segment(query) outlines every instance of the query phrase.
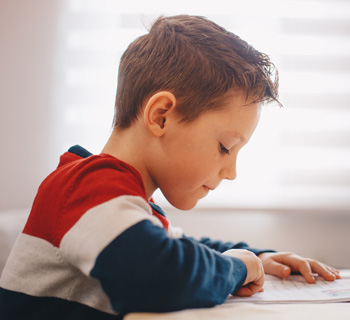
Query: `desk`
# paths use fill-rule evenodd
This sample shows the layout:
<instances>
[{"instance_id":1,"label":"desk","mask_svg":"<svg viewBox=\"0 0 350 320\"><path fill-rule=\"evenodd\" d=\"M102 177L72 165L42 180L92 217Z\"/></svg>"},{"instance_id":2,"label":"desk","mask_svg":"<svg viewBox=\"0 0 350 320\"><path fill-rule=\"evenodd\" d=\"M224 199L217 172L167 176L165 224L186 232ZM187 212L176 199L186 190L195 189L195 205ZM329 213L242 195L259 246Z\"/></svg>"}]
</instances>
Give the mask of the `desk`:
<instances>
[{"instance_id":1,"label":"desk","mask_svg":"<svg viewBox=\"0 0 350 320\"><path fill-rule=\"evenodd\" d=\"M246 303L224 304L213 308L203 309L192 309L174 312L164 313L133 313L126 316L124 320L213 320L234 320L238 319L251 320L302 320L307 319L324 320L328 319L337 320L350 320L350 303L346 303L298 304L260 304ZM341 274L345 275L350 275L350 270L343 270Z\"/></svg>"},{"instance_id":2,"label":"desk","mask_svg":"<svg viewBox=\"0 0 350 320\"><path fill-rule=\"evenodd\" d=\"M175 312L158 314L152 313L133 313L125 317L125 320L211 320L234 320L238 319L251 320L306 320L310 319L325 320L350 320L350 303L307 304L287 304L281 305L273 304L265 305L246 303L239 303L232 305L223 305L208 309L186 310Z\"/></svg>"}]
</instances>

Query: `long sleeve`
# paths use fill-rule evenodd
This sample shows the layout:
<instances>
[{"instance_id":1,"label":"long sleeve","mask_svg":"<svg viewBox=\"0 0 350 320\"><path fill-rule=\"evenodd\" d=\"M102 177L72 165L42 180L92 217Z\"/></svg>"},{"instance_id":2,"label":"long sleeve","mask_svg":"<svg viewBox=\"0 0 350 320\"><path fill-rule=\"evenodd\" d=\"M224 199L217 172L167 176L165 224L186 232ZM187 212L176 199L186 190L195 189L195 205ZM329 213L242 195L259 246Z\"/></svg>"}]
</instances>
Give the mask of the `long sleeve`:
<instances>
[{"instance_id":1,"label":"long sleeve","mask_svg":"<svg viewBox=\"0 0 350 320\"><path fill-rule=\"evenodd\" d=\"M67 319L118 319L124 314L137 311L162 312L191 308L210 307L224 302L228 295L238 290L244 283L247 273L246 265L240 259L223 255L206 244L183 237L173 237L169 231L169 221L164 217L159 217L149 204L141 177L134 168L108 155L90 156L77 147L62 156L58 168L44 180L40 186L28 220L11 253L0 280L0 310L7 318L48 319L54 318Z\"/></svg>"},{"instance_id":2,"label":"long sleeve","mask_svg":"<svg viewBox=\"0 0 350 320\"><path fill-rule=\"evenodd\" d=\"M223 252L232 249L245 249L252 252L257 255L258 255L264 252L275 252L274 250L268 249L259 249L251 247L246 243L244 242L239 242L235 243L231 242L224 242L217 240L213 240L207 237L204 237L198 240L192 237L188 237L184 235L183 237L190 240L206 245L206 246L215 250L222 253Z\"/></svg>"},{"instance_id":3,"label":"long sleeve","mask_svg":"<svg viewBox=\"0 0 350 320\"><path fill-rule=\"evenodd\" d=\"M109 297L113 307L116 311L124 313L139 311L146 311L161 312L178 310L186 308L210 307L224 302L228 295L241 287L246 277L246 268L243 262L239 259L225 256L205 246L187 239L174 239L168 238L163 228L153 226L150 221L142 221L129 229L115 239L100 253L90 274L101 282L102 287Z\"/></svg>"}]
</instances>

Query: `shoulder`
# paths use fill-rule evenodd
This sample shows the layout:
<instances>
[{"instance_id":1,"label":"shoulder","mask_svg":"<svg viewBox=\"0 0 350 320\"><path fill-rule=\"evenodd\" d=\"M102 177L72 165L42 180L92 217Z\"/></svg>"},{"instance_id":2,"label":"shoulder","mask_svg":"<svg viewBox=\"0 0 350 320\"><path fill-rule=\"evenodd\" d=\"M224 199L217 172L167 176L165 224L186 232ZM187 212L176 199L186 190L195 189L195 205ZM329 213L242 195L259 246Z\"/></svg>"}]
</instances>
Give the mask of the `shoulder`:
<instances>
[{"instance_id":1,"label":"shoulder","mask_svg":"<svg viewBox=\"0 0 350 320\"><path fill-rule=\"evenodd\" d=\"M48 240L56 245L60 242L65 233L87 212L92 209L108 203L112 200L118 204L118 208L113 208L113 212L123 210L125 203L142 203L142 206L138 205L139 210L143 210L146 215L150 209L141 176L133 167L109 155L93 155L83 158L75 154L67 152L62 156L58 168L44 180L40 186L32 207L24 232Z\"/></svg>"},{"instance_id":2,"label":"shoulder","mask_svg":"<svg viewBox=\"0 0 350 320\"><path fill-rule=\"evenodd\" d=\"M102 197L101 201L105 201L109 199L123 195L129 195L140 196L147 201L145 189L141 176L137 170L130 165L112 156L106 154L96 155L92 155L86 158L82 158L74 154L62 155L60 164L57 169L47 180L47 185L60 185L66 190L68 198L77 196L79 194L89 194L89 197ZM68 156L70 161L65 160Z\"/></svg>"}]
</instances>

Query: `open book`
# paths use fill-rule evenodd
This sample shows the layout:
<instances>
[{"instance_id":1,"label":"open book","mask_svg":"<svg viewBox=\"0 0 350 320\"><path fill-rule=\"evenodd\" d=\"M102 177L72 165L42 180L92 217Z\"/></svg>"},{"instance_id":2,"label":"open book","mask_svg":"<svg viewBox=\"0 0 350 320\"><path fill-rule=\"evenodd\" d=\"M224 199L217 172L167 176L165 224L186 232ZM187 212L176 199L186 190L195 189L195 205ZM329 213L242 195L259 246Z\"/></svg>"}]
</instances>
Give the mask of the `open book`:
<instances>
[{"instance_id":1,"label":"open book","mask_svg":"<svg viewBox=\"0 0 350 320\"><path fill-rule=\"evenodd\" d=\"M264 291L256 294L250 297L244 297L230 296L225 303L247 302L262 303L314 303L337 302L350 302L350 273L341 274L342 278L331 282L323 280L323 278L316 276L316 284L308 284L302 276L298 275L292 275L284 279L283 279L270 275L265 275Z\"/></svg>"}]
</instances>

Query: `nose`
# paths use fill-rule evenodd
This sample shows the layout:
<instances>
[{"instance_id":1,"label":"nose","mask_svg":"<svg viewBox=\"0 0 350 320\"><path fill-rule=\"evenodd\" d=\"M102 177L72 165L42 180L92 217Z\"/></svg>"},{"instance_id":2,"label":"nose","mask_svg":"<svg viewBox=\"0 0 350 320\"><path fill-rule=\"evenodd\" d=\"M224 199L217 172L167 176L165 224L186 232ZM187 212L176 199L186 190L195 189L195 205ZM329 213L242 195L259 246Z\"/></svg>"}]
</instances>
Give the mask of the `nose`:
<instances>
[{"instance_id":1,"label":"nose","mask_svg":"<svg viewBox=\"0 0 350 320\"><path fill-rule=\"evenodd\" d=\"M232 180L233 180L237 177L236 166L236 162L235 160L233 164L232 162L225 166L221 168L219 175L221 179Z\"/></svg>"}]
</instances>

